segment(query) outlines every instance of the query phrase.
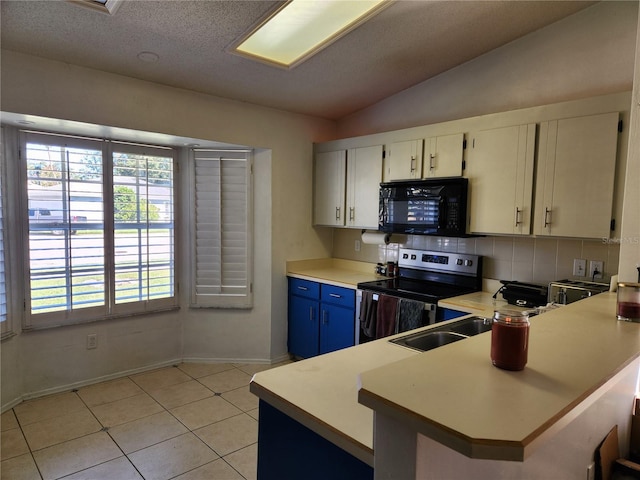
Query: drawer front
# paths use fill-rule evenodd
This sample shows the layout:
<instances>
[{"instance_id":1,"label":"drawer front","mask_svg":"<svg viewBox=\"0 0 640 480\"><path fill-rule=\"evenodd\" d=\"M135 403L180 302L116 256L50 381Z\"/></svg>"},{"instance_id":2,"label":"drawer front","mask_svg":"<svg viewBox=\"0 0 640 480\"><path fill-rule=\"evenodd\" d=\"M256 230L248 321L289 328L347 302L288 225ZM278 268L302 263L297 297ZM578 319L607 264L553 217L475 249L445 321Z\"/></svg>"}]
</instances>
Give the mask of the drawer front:
<instances>
[{"instance_id":1,"label":"drawer front","mask_svg":"<svg viewBox=\"0 0 640 480\"><path fill-rule=\"evenodd\" d=\"M331 285L322 284L321 293L321 302L325 303L329 303L342 306L353 309L355 309L355 290Z\"/></svg>"},{"instance_id":2,"label":"drawer front","mask_svg":"<svg viewBox=\"0 0 640 480\"><path fill-rule=\"evenodd\" d=\"M295 295L316 299L320 299L320 285L319 283L307 280L289 277L289 290L290 294Z\"/></svg>"}]
</instances>

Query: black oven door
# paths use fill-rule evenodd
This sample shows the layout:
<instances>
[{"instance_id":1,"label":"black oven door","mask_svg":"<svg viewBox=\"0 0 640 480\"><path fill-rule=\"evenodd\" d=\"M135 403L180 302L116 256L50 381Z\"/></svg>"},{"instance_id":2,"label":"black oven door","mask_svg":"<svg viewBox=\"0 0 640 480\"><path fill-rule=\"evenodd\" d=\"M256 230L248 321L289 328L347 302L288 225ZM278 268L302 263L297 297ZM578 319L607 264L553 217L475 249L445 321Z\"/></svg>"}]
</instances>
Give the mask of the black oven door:
<instances>
[{"instance_id":1,"label":"black oven door","mask_svg":"<svg viewBox=\"0 0 640 480\"><path fill-rule=\"evenodd\" d=\"M368 290L357 290L356 327L356 343L359 344L387 336L391 334L400 333L435 323L436 319L436 304L415 301L405 298ZM393 319L386 319L382 316L389 314L388 305L393 303ZM389 320L394 323L393 328L389 328L382 334L381 327L387 327ZM420 313L416 316L415 308L420 303ZM382 300L386 301L386 306L379 304Z\"/></svg>"}]
</instances>

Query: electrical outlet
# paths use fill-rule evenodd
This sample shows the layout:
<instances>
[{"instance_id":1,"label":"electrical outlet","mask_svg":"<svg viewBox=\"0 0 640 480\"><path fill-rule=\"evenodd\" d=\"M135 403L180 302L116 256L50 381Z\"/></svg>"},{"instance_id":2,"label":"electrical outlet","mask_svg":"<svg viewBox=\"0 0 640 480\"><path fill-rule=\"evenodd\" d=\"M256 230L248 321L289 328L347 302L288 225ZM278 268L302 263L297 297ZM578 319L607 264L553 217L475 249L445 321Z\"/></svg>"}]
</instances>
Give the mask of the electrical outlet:
<instances>
[{"instance_id":1,"label":"electrical outlet","mask_svg":"<svg viewBox=\"0 0 640 480\"><path fill-rule=\"evenodd\" d=\"M354 248L356 252L359 252L361 249L361 241L359 240L355 240Z\"/></svg>"},{"instance_id":2,"label":"electrical outlet","mask_svg":"<svg viewBox=\"0 0 640 480\"><path fill-rule=\"evenodd\" d=\"M97 334L91 334L87 335L87 341L86 348L89 349L96 349L97 347Z\"/></svg>"},{"instance_id":3,"label":"electrical outlet","mask_svg":"<svg viewBox=\"0 0 640 480\"><path fill-rule=\"evenodd\" d=\"M601 261L590 261L589 264L589 277L593 279L602 279L603 277L603 262Z\"/></svg>"},{"instance_id":4,"label":"electrical outlet","mask_svg":"<svg viewBox=\"0 0 640 480\"><path fill-rule=\"evenodd\" d=\"M574 259L573 262L573 276L578 277L584 277L586 274L586 260L584 259Z\"/></svg>"}]
</instances>

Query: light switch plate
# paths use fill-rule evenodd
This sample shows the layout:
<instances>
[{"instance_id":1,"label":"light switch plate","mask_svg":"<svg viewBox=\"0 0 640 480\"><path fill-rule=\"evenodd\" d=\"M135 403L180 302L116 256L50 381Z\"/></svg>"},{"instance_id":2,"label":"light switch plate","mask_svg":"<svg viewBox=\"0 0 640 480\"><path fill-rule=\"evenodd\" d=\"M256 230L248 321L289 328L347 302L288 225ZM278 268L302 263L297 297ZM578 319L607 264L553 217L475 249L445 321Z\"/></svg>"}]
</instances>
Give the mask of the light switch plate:
<instances>
[{"instance_id":1,"label":"light switch plate","mask_svg":"<svg viewBox=\"0 0 640 480\"><path fill-rule=\"evenodd\" d=\"M589 264L589 277L593 279L602 279L603 277L603 262L601 261L590 261ZM594 272L597 270L598 273L594 275Z\"/></svg>"},{"instance_id":2,"label":"light switch plate","mask_svg":"<svg viewBox=\"0 0 640 480\"><path fill-rule=\"evenodd\" d=\"M584 259L574 259L573 262L573 276L578 277L584 277L586 274L586 260Z\"/></svg>"}]
</instances>

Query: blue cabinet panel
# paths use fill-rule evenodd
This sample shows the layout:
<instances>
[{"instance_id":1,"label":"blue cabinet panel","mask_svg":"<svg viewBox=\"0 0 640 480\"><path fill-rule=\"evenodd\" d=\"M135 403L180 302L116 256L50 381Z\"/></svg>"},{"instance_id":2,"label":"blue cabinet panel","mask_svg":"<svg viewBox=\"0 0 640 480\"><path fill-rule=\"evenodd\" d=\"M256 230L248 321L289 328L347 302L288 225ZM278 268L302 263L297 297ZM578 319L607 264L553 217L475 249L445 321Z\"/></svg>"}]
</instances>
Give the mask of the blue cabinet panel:
<instances>
[{"instance_id":1,"label":"blue cabinet panel","mask_svg":"<svg viewBox=\"0 0 640 480\"><path fill-rule=\"evenodd\" d=\"M463 316L469 315L469 313L447 308L442 308L438 307L436 313L436 321L442 321L449 320Z\"/></svg>"},{"instance_id":2,"label":"blue cabinet panel","mask_svg":"<svg viewBox=\"0 0 640 480\"><path fill-rule=\"evenodd\" d=\"M305 358L311 357L318 354L319 331L319 301L295 295L290 295L289 300L289 319L288 346L289 352L297 356Z\"/></svg>"},{"instance_id":3,"label":"blue cabinet panel","mask_svg":"<svg viewBox=\"0 0 640 480\"><path fill-rule=\"evenodd\" d=\"M323 284L321 286L321 302L344 306L348 308L355 309L355 291L347 288Z\"/></svg>"},{"instance_id":4,"label":"blue cabinet panel","mask_svg":"<svg viewBox=\"0 0 640 480\"><path fill-rule=\"evenodd\" d=\"M320 285L319 283L307 280L295 278L289 278L289 292L296 295L303 296L310 298L319 299L320 297Z\"/></svg>"},{"instance_id":5,"label":"blue cabinet panel","mask_svg":"<svg viewBox=\"0 0 640 480\"><path fill-rule=\"evenodd\" d=\"M354 345L355 338L354 315L354 310L350 308L345 308L337 305L325 304L321 304L320 345L320 354L326 353L348 347Z\"/></svg>"},{"instance_id":6,"label":"blue cabinet panel","mask_svg":"<svg viewBox=\"0 0 640 480\"><path fill-rule=\"evenodd\" d=\"M258 480L373 480L374 476L373 468L335 445L264 401L260 399L259 412L258 455L257 476Z\"/></svg>"}]
</instances>

